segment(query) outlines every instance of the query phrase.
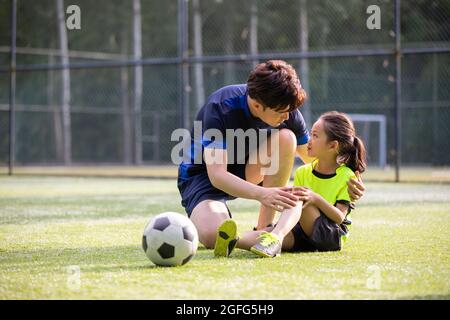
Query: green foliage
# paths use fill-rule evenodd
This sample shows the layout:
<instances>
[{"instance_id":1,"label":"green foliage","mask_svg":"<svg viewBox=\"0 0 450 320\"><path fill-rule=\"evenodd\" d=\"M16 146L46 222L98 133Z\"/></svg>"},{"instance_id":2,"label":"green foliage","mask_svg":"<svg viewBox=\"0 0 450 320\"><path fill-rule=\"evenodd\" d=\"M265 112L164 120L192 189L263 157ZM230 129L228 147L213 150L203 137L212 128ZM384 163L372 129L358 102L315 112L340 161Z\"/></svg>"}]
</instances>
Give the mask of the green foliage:
<instances>
[{"instance_id":1,"label":"green foliage","mask_svg":"<svg viewBox=\"0 0 450 320\"><path fill-rule=\"evenodd\" d=\"M302 33L308 37L308 51L321 51L394 48L393 1L383 0L307 0L255 0L257 11L258 53L298 53ZM71 69L72 135L78 138L72 142L73 161L104 162L122 162L124 140L121 113L125 103L132 109L134 98L134 68ZM437 165L449 165L450 131L448 124L450 83L450 60L447 53L432 55L404 55L402 62L402 97L404 112L402 132L402 161L407 164L430 163ZM344 112L384 114L388 117L389 164L394 162L395 61L392 56L308 59L309 77L305 80L299 59L290 61L297 69L303 82L309 82L309 100L314 117L325 110L336 109ZM17 73L17 104L26 106L18 112L17 136L21 139L16 156L18 163L53 162L60 161L56 153L57 144L54 110L58 110L61 103L61 77L59 70ZM70 52L84 57L71 57L71 63L100 61L91 54L103 54L103 61L120 61L133 59L133 20L132 1L106 0L93 1L78 0L73 2L64 1L64 5L77 4L81 10L81 30L67 31ZM159 133L160 143L143 142L144 160L169 161L172 144L169 138L171 131L180 126L180 77L178 64L143 66L142 128L145 135L152 136ZM226 0L221 1L201 0L200 4L203 56L250 54L250 22L252 1ZM403 48L449 47L450 39L450 2L445 0L412 0L401 2L401 39ZM178 42L178 1L152 0L141 0L142 42L143 59L177 57L179 53ZM22 49L49 49L58 54L59 38L55 0L29 1L17 0L17 46ZM244 83L253 65L251 61L243 63L203 63L205 96L227 84ZM10 42L10 0L0 0L0 47L7 48ZM61 58L57 55L21 53L16 56L18 65L45 64L60 64ZM190 65L190 86L186 88L190 104L189 111L192 119L200 106L195 95L196 87L194 65ZM367 30L366 25L368 5L378 5L381 10L381 30ZM8 135L4 134L7 123L4 115L0 114L0 161L5 162ZM9 73L0 73L0 104L8 105ZM189 55L194 55L193 3L189 0ZM38 106L49 115L21 115L31 111L30 105ZM0 67L9 66L9 52L0 52ZM301 13L306 13L307 30L300 28ZM76 107L89 107L89 114ZM424 138L426 142L417 147L417 142ZM376 156L377 148L369 151ZM31 134L36 139L27 139Z\"/></svg>"}]
</instances>

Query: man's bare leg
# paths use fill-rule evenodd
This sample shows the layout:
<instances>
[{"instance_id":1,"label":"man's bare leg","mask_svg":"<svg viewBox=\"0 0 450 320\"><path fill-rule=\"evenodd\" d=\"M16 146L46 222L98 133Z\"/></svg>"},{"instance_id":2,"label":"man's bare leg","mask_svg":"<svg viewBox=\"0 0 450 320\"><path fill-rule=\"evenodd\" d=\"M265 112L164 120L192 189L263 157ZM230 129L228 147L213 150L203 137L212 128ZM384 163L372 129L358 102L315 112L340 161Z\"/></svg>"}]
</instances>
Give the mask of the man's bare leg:
<instances>
[{"instance_id":1,"label":"man's bare leg","mask_svg":"<svg viewBox=\"0 0 450 320\"><path fill-rule=\"evenodd\" d=\"M199 240L206 248L210 249L214 248L216 237L217 231L219 227L225 220L230 219L227 207L223 202L214 200L205 200L201 202L194 208L190 217L191 220L194 224L198 232L199 236Z\"/></svg>"},{"instance_id":2,"label":"man's bare leg","mask_svg":"<svg viewBox=\"0 0 450 320\"><path fill-rule=\"evenodd\" d=\"M288 129L282 129L275 133L271 134L270 138L267 143L261 146L264 149L260 152L271 157L271 143L278 143L279 156L278 170L276 174L263 176L260 169L269 165L255 164L248 164L246 167L246 176L248 181L257 184L262 181L264 187L278 187L285 186L289 180L292 170L294 161L296 144L296 138L293 132ZM195 207L190 217L197 229L199 234L199 240L206 248L210 249L214 248L216 237L218 227L226 220L230 218L227 207L223 202L212 200L204 200ZM261 205L257 229L262 229L273 222L275 215L275 209L266 207Z\"/></svg>"},{"instance_id":3,"label":"man's bare leg","mask_svg":"<svg viewBox=\"0 0 450 320\"><path fill-rule=\"evenodd\" d=\"M247 164L246 169L246 176L248 181L255 183L257 183L262 180L264 187L281 187L286 186L291 175L295 157L296 143L296 138L293 132L288 129L282 129L277 132L270 135L270 139L267 140L267 143L260 146L259 150L260 154L266 155L272 159L271 161L278 161L278 163L271 162L270 167L275 165L278 167L278 171L274 174L270 175L264 175L263 172L268 165L264 165L259 162L256 164ZM275 209L261 205L257 227L258 230L262 229L272 223L275 217ZM271 151L277 149L272 147L273 142L278 144L278 157L272 156Z\"/></svg>"}]
</instances>

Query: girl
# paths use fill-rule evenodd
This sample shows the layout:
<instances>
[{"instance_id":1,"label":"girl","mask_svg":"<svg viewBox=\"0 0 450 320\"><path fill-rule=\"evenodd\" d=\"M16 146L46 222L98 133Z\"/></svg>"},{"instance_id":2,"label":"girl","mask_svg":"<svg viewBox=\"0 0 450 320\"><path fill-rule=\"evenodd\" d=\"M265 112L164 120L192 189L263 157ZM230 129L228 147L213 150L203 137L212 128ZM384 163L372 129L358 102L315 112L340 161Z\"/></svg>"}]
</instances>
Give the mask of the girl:
<instances>
[{"instance_id":1,"label":"girl","mask_svg":"<svg viewBox=\"0 0 450 320\"><path fill-rule=\"evenodd\" d=\"M366 167L366 152L363 142L355 134L353 122L345 114L334 111L323 114L315 123L312 128L312 136L308 144L308 156L317 158L311 163L299 167L295 173L294 185L291 192L300 198L298 204L295 208L283 211L276 225L263 231L254 231L246 233L239 241L238 247L248 249L262 257L274 257L280 255L281 250L286 251L327 251L340 250L348 234L348 227L351 223L349 213L353 207L347 189L347 181L365 171ZM230 220L223 225L229 224Z\"/></svg>"}]
</instances>

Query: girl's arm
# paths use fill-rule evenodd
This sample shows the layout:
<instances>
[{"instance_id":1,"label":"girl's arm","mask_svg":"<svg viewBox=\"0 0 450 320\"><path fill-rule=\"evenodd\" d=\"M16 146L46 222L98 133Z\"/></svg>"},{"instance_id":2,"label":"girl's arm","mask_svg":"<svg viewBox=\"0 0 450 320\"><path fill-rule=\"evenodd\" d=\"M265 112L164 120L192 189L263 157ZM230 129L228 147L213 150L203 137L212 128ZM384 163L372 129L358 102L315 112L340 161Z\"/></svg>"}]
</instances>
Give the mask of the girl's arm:
<instances>
[{"instance_id":1,"label":"girl's arm","mask_svg":"<svg viewBox=\"0 0 450 320\"><path fill-rule=\"evenodd\" d=\"M326 201L323 197L316 193L317 197L317 198L315 203L316 207L320 210L330 219L338 224L341 224L344 220L348 211L349 206L341 203L337 203L336 206L333 206Z\"/></svg>"},{"instance_id":2,"label":"girl's arm","mask_svg":"<svg viewBox=\"0 0 450 320\"><path fill-rule=\"evenodd\" d=\"M294 187L293 194L300 197L298 199L304 202L304 207L311 204L315 206L320 210L330 219L340 225L343 222L348 211L348 205L338 203L334 206L330 204L320 195L305 187Z\"/></svg>"}]
</instances>

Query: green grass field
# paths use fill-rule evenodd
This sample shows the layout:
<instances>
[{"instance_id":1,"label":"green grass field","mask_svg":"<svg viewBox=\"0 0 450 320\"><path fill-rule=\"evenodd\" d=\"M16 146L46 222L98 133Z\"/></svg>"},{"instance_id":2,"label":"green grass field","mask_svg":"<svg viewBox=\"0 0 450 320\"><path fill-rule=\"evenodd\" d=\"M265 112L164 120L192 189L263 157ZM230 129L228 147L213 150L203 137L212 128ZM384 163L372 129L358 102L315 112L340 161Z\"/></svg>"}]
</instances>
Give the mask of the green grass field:
<instances>
[{"instance_id":1,"label":"green grass field","mask_svg":"<svg viewBox=\"0 0 450 320\"><path fill-rule=\"evenodd\" d=\"M277 259L259 259L249 252L236 250L231 258L214 258L212 252L200 246L197 255L185 266L173 268L155 267L146 257L141 247L141 235L146 224L153 215L165 211L183 212L174 180L130 179L126 178L38 177L28 176L10 177L2 176L0 180L0 299L411 299L450 299L450 184L415 184L367 183L368 190L353 216L354 223L349 241L341 252L284 254ZM241 231L249 230L256 221L258 207L255 201L237 200L228 202ZM80 270L80 282L73 274L71 265Z\"/></svg>"}]
</instances>

